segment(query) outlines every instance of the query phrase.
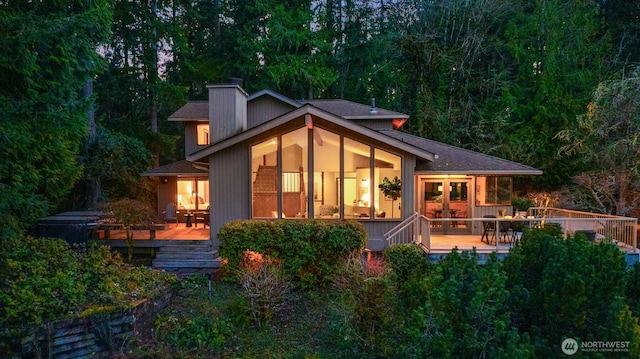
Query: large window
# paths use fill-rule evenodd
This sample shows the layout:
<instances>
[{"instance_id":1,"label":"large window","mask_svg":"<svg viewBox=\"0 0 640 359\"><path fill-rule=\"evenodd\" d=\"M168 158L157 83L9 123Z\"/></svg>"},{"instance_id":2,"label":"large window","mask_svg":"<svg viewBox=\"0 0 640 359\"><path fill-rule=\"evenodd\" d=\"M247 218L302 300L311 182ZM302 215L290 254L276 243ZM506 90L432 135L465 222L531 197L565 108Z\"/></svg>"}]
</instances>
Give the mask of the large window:
<instances>
[{"instance_id":1,"label":"large window","mask_svg":"<svg viewBox=\"0 0 640 359\"><path fill-rule=\"evenodd\" d=\"M511 205L512 181L511 177L493 176L489 176L487 177L477 177L476 182L476 201L477 205Z\"/></svg>"},{"instance_id":2,"label":"large window","mask_svg":"<svg viewBox=\"0 0 640 359\"><path fill-rule=\"evenodd\" d=\"M314 171L313 186L313 195L314 211L315 217L319 218L340 219L340 206L339 202L340 190L340 136L336 134L317 127L313 131L313 147L314 151L313 162Z\"/></svg>"},{"instance_id":3,"label":"large window","mask_svg":"<svg viewBox=\"0 0 640 359\"><path fill-rule=\"evenodd\" d=\"M372 209L371 202L372 198L371 193L372 184L371 177L371 147L360 142L348 138L344 138L344 174L345 178L344 191L344 214L345 218L354 217L370 217L372 213ZM352 181L346 181L348 177Z\"/></svg>"},{"instance_id":4,"label":"large window","mask_svg":"<svg viewBox=\"0 0 640 359\"><path fill-rule=\"evenodd\" d=\"M297 130L282 135L282 145L281 149L282 157L282 210L281 215L283 218L304 217L308 216L307 203L307 198L308 178L307 174L308 150L308 137L309 133L308 128L304 127Z\"/></svg>"},{"instance_id":5,"label":"large window","mask_svg":"<svg viewBox=\"0 0 640 359\"><path fill-rule=\"evenodd\" d=\"M306 218L310 217L328 219L353 218L367 219L376 218L401 218L400 199L384 195L379 186L386 179L393 182L401 181L401 157L396 155L316 126L311 130L305 127L259 143L252 146L252 204L253 218ZM312 164L309 163L309 149L312 149Z\"/></svg>"},{"instance_id":6,"label":"large window","mask_svg":"<svg viewBox=\"0 0 640 359\"><path fill-rule=\"evenodd\" d=\"M386 151L376 148L374 152L374 169L375 185L374 189L376 194L374 202L376 211L375 216L381 218L401 218L401 210L400 212L401 199L397 190L401 187L402 180L400 168L401 168L401 158ZM389 196L385 195L384 191L379 186L384 183L388 185L386 187L389 191ZM399 197L394 199L394 195Z\"/></svg>"},{"instance_id":7,"label":"large window","mask_svg":"<svg viewBox=\"0 0 640 359\"><path fill-rule=\"evenodd\" d=\"M274 137L255 145L251 147L252 157L252 218L264 218L277 217L278 209L277 195L278 191L278 160L277 156L278 150L278 140Z\"/></svg>"},{"instance_id":8,"label":"large window","mask_svg":"<svg viewBox=\"0 0 640 359\"><path fill-rule=\"evenodd\" d=\"M178 179L177 184L177 193L178 209L200 211L208 210L209 204L209 183L208 179Z\"/></svg>"},{"instance_id":9,"label":"large window","mask_svg":"<svg viewBox=\"0 0 640 359\"><path fill-rule=\"evenodd\" d=\"M210 141L209 124L202 123L198 123L200 124L197 124L197 144L200 145L209 145Z\"/></svg>"}]
</instances>

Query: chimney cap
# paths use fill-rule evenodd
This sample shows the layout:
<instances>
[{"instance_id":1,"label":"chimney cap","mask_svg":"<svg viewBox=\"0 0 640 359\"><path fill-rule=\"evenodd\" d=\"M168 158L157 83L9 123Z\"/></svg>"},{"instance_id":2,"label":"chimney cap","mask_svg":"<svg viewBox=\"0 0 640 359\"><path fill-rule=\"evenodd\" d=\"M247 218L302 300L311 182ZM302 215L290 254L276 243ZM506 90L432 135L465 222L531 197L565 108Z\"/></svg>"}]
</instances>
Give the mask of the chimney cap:
<instances>
[{"instance_id":1,"label":"chimney cap","mask_svg":"<svg viewBox=\"0 0 640 359\"><path fill-rule=\"evenodd\" d=\"M241 88L243 85L243 79L238 77L229 77L228 81L229 81L230 85L231 84L239 85Z\"/></svg>"}]
</instances>

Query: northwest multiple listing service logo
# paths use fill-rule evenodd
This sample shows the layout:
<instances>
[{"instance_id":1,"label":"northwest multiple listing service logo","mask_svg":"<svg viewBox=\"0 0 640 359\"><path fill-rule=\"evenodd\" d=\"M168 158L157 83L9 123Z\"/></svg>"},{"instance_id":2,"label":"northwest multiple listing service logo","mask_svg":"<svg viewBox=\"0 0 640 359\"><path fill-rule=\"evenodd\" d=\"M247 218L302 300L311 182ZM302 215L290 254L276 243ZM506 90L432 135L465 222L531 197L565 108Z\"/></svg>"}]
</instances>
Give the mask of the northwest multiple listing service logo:
<instances>
[{"instance_id":1,"label":"northwest multiple listing service logo","mask_svg":"<svg viewBox=\"0 0 640 359\"><path fill-rule=\"evenodd\" d=\"M563 353L569 356L576 354L578 351L585 352L616 353L622 353L629 352L629 341L583 341L579 342L573 338L567 338L561 342L561 348Z\"/></svg>"}]
</instances>

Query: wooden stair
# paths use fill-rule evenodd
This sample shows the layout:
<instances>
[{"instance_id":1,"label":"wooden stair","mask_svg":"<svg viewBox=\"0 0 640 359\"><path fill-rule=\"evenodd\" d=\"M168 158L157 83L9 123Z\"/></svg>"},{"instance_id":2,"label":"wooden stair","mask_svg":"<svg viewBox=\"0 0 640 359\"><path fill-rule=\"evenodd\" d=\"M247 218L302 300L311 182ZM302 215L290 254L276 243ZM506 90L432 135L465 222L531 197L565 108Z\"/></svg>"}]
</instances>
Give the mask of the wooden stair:
<instances>
[{"instance_id":1,"label":"wooden stair","mask_svg":"<svg viewBox=\"0 0 640 359\"><path fill-rule=\"evenodd\" d=\"M209 241L189 240L180 240L165 244L160 247L152 263L153 268L160 269L180 275L186 275L200 273L211 273L220 267L220 259L217 251L213 249Z\"/></svg>"},{"instance_id":2,"label":"wooden stair","mask_svg":"<svg viewBox=\"0 0 640 359\"><path fill-rule=\"evenodd\" d=\"M255 192L268 193L277 192L277 167L273 166L265 166L261 165L258 169L253 185L253 191Z\"/></svg>"}]
</instances>

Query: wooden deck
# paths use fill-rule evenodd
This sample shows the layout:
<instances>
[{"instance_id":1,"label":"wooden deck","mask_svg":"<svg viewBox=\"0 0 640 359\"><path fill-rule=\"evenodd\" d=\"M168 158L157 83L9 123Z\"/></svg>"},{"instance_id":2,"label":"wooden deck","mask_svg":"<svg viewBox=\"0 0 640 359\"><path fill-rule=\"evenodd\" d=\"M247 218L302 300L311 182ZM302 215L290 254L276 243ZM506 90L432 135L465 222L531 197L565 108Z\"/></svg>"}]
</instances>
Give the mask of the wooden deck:
<instances>
[{"instance_id":1,"label":"wooden deck","mask_svg":"<svg viewBox=\"0 0 640 359\"><path fill-rule=\"evenodd\" d=\"M155 230L155 240L210 240L210 231L209 227L204 228L200 223L198 227L186 227L184 223L177 224L173 223L171 224L167 224L165 230ZM113 240L122 240L126 239L126 232L123 230L111 230L109 234L109 239L104 239L104 234L98 231L94 237L97 240L104 240L107 242ZM132 230L134 241L149 241L151 236L149 230Z\"/></svg>"},{"instance_id":2,"label":"wooden deck","mask_svg":"<svg viewBox=\"0 0 640 359\"><path fill-rule=\"evenodd\" d=\"M499 243L497 248L495 244L488 244L482 241L480 235L431 235L430 246L429 253L436 253L438 254L451 252L454 248L458 248L459 251L470 251L475 248L477 253L489 253L494 252L507 254L514 245L510 243Z\"/></svg>"}]
</instances>

